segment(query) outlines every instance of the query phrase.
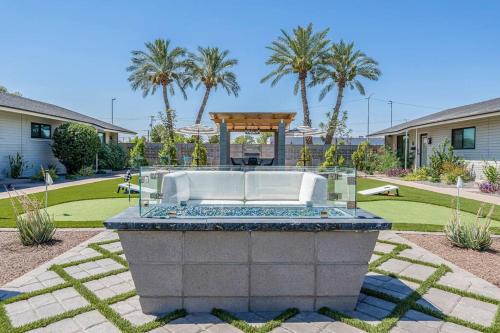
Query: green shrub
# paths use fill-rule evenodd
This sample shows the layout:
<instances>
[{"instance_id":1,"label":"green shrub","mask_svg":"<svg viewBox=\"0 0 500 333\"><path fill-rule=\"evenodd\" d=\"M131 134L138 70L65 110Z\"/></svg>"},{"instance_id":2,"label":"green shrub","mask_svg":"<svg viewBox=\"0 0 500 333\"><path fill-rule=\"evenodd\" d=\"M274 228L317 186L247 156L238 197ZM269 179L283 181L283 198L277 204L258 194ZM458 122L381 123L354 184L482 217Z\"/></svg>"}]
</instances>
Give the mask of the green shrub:
<instances>
[{"instance_id":1,"label":"green shrub","mask_svg":"<svg viewBox=\"0 0 500 333\"><path fill-rule=\"evenodd\" d=\"M101 144L101 146L98 154L99 162L99 168L101 169L122 170L127 166L128 158L126 151L118 144L113 142L108 143L110 144Z\"/></svg>"},{"instance_id":2,"label":"green shrub","mask_svg":"<svg viewBox=\"0 0 500 333\"><path fill-rule=\"evenodd\" d=\"M144 137L138 138L140 137L135 137L133 141L134 145L130 152L130 156L129 163L132 167L138 168L142 166L146 166L149 164L148 163L145 156L145 139Z\"/></svg>"},{"instance_id":3,"label":"green shrub","mask_svg":"<svg viewBox=\"0 0 500 333\"><path fill-rule=\"evenodd\" d=\"M435 148L433 148L433 152L429 159L430 174L431 180L437 182L441 180L445 172L443 169L446 163L451 164L458 166L463 166L465 163L462 158L454 154L454 150L448 139L447 139ZM451 173L443 178L453 179L453 172L448 171L446 171Z\"/></svg>"},{"instance_id":4,"label":"green shrub","mask_svg":"<svg viewBox=\"0 0 500 333\"><path fill-rule=\"evenodd\" d=\"M45 179L44 172L48 173L54 181L58 179L59 177L57 174L57 169L55 165L48 164L47 168L44 168L42 164L40 167L40 168L39 172L31 177L32 180L39 181L45 181Z\"/></svg>"},{"instance_id":5,"label":"green shrub","mask_svg":"<svg viewBox=\"0 0 500 333\"><path fill-rule=\"evenodd\" d=\"M402 179L409 181L424 181L429 179L430 175L430 169L426 167L421 167L423 168L419 168L415 171L403 177L405 178Z\"/></svg>"},{"instance_id":6,"label":"green shrub","mask_svg":"<svg viewBox=\"0 0 500 333\"><path fill-rule=\"evenodd\" d=\"M366 165L368 146L368 141L363 141L363 142L359 144L355 152L351 156L354 167L358 170L364 170L366 169Z\"/></svg>"},{"instance_id":7,"label":"green shrub","mask_svg":"<svg viewBox=\"0 0 500 333\"><path fill-rule=\"evenodd\" d=\"M192 166L206 166L207 164L207 150L203 143L202 144L199 140L195 145L192 155Z\"/></svg>"},{"instance_id":8,"label":"green shrub","mask_svg":"<svg viewBox=\"0 0 500 333\"><path fill-rule=\"evenodd\" d=\"M325 160L321 165L321 167L325 167L343 166L345 162L345 160L343 156L338 154L338 148L336 144L332 144L325 152Z\"/></svg>"},{"instance_id":9,"label":"green shrub","mask_svg":"<svg viewBox=\"0 0 500 333\"><path fill-rule=\"evenodd\" d=\"M10 168L10 177L16 179L22 176L22 174L28 167L27 163L24 159L22 155L21 155L17 152L15 156L11 156L11 155L8 156Z\"/></svg>"},{"instance_id":10,"label":"green shrub","mask_svg":"<svg viewBox=\"0 0 500 333\"><path fill-rule=\"evenodd\" d=\"M160 164L165 165L176 165L178 164L177 157L177 152L175 143L174 143L170 140L166 140L163 144L162 148L159 152L158 156L159 158Z\"/></svg>"},{"instance_id":11,"label":"green shrub","mask_svg":"<svg viewBox=\"0 0 500 333\"><path fill-rule=\"evenodd\" d=\"M75 175L78 177L89 177L94 175L95 173L93 168L89 166L85 166L87 167L82 167Z\"/></svg>"},{"instance_id":12,"label":"green shrub","mask_svg":"<svg viewBox=\"0 0 500 333\"><path fill-rule=\"evenodd\" d=\"M459 209L453 209L452 215L448 223L445 227L445 232L448 240L454 245L463 248L471 249L479 251L483 251L488 249L491 246L492 242L490 231L491 217L494 210L494 206L493 204L483 223L482 218L483 214L483 207L479 208L475 221L463 221Z\"/></svg>"},{"instance_id":13,"label":"green shrub","mask_svg":"<svg viewBox=\"0 0 500 333\"><path fill-rule=\"evenodd\" d=\"M66 168L68 174L74 174L83 167L94 165L96 158L96 154L98 153L101 143L96 129L91 126L77 123L65 123L60 126L54 131L52 148L54 155Z\"/></svg>"},{"instance_id":14,"label":"green shrub","mask_svg":"<svg viewBox=\"0 0 500 333\"><path fill-rule=\"evenodd\" d=\"M390 147L386 146L382 150L377 156L377 162L375 168L376 172L386 173L388 170L398 168L400 167L400 162L398 157L396 153L391 150Z\"/></svg>"},{"instance_id":15,"label":"green shrub","mask_svg":"<svg viewBox=\"0 0 500 333\"><path fill-rule=\"evenodd\" d=\"M14 198L11 197L11 202L16 214L16 227L19 233L19 237L23 245L27 246L43 244L52 240L56 230L55 226L52 219L45 209L43 209L41 203L36 198L31 198L23 193Z\"/></svg>"},{"instance_id":16,"label":"green shrub","mask_svg":"<svg viewBox=\"0 0 500 333\"><path fill-rule=\"evenodd\" d=\"M307 146L303 146L300 151L298 160L296 166L303 167L312 165L312 155L310 150Z\"/></svg>"},{"instance_id":17,"label":"green shrub","mask_svg":"<svg viewBox=\"0 0 500 333\"><path fill-rule=\"evenodd\" d=\"M456 184L458 177L462 177L463 182L467 182L471 180L471 174L466 165L462 164L456 164L447 161L443 163L442 168L442 172L441 179L448 184Z\"/></svg>"},{"instance_id":18,"label":"green shrub","mask_svg":"<svg viewBox=\"0 0 500 333\"><path fill-rule=\"evenodd\" d=\"M500 173L495 160L495 165L493 165L485 161L484 162L483 173L487 181L492 184L497 184L500 180Z\"/></svg>"}]
</instances>

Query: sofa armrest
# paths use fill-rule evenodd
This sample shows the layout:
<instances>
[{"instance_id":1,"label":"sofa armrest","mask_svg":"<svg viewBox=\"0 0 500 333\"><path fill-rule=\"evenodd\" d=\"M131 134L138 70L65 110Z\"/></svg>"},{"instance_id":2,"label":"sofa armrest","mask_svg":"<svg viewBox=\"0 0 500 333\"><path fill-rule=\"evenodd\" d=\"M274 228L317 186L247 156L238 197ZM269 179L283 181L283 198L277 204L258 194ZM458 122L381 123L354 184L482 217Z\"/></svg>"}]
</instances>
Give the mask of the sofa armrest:
<instances>
[{"instance_id":1,"label":"sofa armrest","mask_svg":"<svg viewBox=\"0 0 500 333\"><path fill-rule=\"evenodd\" d=\"M305 172L302 180L299 197L299 201L315 204L317 205L326 204L327 200L327 179L319 175L309 172Z\"/></svg>"},{"instance_id":2,"label":"sofa armrest","mask_svg":"<svg viewBox=\"0 0 500 333\"><path fill-rule=\"evenodd\" d=\"M162 185L162 189L163 197L161 201L162 203L179 204L183 201L188 201L190 196L189 180L186 172L179 171L167 174L163 178Z\"/></svg>"}]
</instances>

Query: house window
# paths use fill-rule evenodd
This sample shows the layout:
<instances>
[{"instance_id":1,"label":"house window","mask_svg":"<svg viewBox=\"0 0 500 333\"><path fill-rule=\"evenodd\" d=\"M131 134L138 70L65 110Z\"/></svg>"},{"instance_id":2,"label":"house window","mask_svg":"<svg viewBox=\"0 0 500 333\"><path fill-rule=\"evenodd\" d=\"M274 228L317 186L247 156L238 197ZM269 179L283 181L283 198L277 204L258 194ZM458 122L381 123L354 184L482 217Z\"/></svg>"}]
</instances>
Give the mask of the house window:
<instances>
[{"instance_id":1,"label":"house window","mask_svg":"<svg viewBox=\"0 0 500 333\"><path fill-rule=\"evenodd\" d=\"M475 145L476 127L467 127L469 128L452 129L452 145L454 149L475 149Z\"/></svg>"},{"instance_id":2,"label":"house window","mask_svg":"<svg viewBox=\"0 0 500 333\"><path fill-rule=\"evenodd\" d=\"M98 133L98 134L101 144L105 144L106 143L105 140L105 134L101 132Z\"/></svg>"},{"instance_id":3,"label":"house window","mask_svg":"<svg viewBox=\"0 0 500 333\"><path fill-rule=\"evenodd\" d=\"M31 138L51 139L51 125L46 124L32 123L31 124Z\"/></svg>"}]
</instances>

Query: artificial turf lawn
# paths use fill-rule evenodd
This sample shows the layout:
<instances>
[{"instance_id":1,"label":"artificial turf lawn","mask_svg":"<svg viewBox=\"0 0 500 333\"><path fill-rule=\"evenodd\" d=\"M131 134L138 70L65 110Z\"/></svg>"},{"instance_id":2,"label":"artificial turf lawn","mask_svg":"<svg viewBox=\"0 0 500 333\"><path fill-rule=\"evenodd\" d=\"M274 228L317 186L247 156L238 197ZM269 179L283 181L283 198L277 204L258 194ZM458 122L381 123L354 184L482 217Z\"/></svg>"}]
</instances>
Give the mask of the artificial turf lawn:
<instances>
[{"instance_id":1,"label":"artificial turf lawn","mask_svg":"<svg viewBox=\"0 0 500 333\"><path fill-rule=\"evenodd\" d=\"M115 215L132 206L138 206L138 198L131 198L130 203L128 198L107 198L105 199L93 199L63 203L48 207L47 211L49 215L53 217L54 221L100 221L105 220Z\"/></svg>"},{"instance_id":2,"label":"artificial turf lawn","mask_svg":"<svg viewBox=\"0 0 500 333\"><path fill-rule=\"evenodd\" d=\"M117 178L115 179L105 180L89 184L77 185L49 191L48 200L48 206L69 202L92 199L109 198L127 198L126 194L116 192L118 184L123 183L123 178ZM0 199L0 227L15 227L15 214L9 198L5 199ZM102 220L95 221L70 221L56 222L56 227L103 227ZM42 202L44 201L44 192L32 194ZM137 184L137 177L134 177L131 182ZM133 194L132 197L138 197L138 194Z\"/></svg>"},{"instance_id":3,"label":"artificial turf lawn","mask_svg":"<svg viewBox=\"0 0 500 333\"><path fill-rule=\"evenodd\" d=\"M451 209L446 207L431 204L396 200L390 201L376 201L362 202L358 203L358 206L363 209L394 223L429 224L439 225L443 226L447 223L452 213ZM461 216L464 221L472 221L476 219L476 214L465 212L461 212ZM492 221L491 227L500 227L500 221Z\"/></svg>"},{"instance_id":4,"label":"artificial turf lawn","mask_svg":"<svg viewBox=\"0 0 500 333\"><path fill-rule=\"evenodd\" d=\"M376 195L368 196L357 194L356 199L360 208L362 208L364 202L382 201L380 206L383 206L391 201L412 202L418 202L445 207L448 211L448 219L451 214L451 208L454 203L455 197L448 195L401 185L393 184L399 187L399 196ZM387 220L393 223L392 229L397 230L432 231L443 231L442 226L435 223L436 218L413 220L403 220L406 214L404 205L397 211L399 219L392 221L390 215ZM373 179L358 177L356 191L360 191L389 184L391 183ZM460 205L461 211L476 215L478 210L484 203L475 200L464 198L460 198ZM500 209L496 208L492 215L493 223L492 232L500 235L500 227L496 221L500 221ZM483 212L488 213L490 205L487 203ZM449 220L447 219L441 224L443 225ZM422 216L428 212L422 211Z\"/></svg>"}]
</instances>

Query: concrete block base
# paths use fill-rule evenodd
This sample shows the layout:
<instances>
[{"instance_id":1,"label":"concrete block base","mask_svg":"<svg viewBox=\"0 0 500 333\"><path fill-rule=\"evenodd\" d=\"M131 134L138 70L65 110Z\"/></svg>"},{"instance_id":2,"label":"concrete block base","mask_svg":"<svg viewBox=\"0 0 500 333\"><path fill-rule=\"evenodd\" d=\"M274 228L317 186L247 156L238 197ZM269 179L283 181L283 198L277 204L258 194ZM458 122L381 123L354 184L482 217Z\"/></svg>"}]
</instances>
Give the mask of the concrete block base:
<instances>
[{"instance_id":1,"label":"concrete block base","mask_svg":"<svg viewBox=\"0 0 500 333\"><path fill-rule=\"evenodd\" d=\"M249 231L146 231L120 230L119 233L140 300L143 312L149 314L159 314L182 308L192 312L206 312L219 308L235 312L258 311L280 311L293 307L306 311L315 311L325 306L340 310L353 310L356 304L364 277L379 231L285 231L281 232Z\"/></svg>"}]
</instances>

